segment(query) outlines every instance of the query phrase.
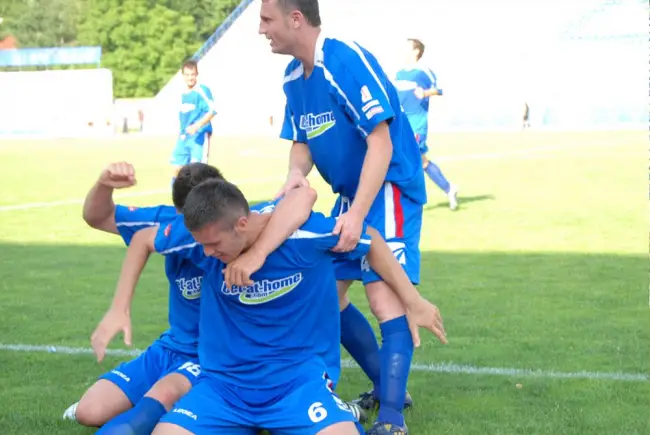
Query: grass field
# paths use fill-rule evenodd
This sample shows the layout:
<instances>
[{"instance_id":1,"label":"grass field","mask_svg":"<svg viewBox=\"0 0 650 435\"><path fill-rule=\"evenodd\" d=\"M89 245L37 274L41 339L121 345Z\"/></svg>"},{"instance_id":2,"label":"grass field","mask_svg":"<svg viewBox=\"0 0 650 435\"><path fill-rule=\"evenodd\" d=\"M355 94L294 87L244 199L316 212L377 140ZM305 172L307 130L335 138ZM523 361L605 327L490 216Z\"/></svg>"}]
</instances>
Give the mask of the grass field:
<instances>
[{"instance_id":1,"label":"grass field","mask_svg":"<svg viewBox=\"0 0 650 435\"><path fill-rule=\"evenodd\" d=\"M409 387L416 405L406 416L412 435L456 434L641 435L649 434L650 340L648 298L647 133L541 133L527 132L503 134L437 134L432 154L450 179L461 186L459 211L448 211L444 196L429 183L429 203L426 207L422 241L422 292L441 308L450 342L444 347L425 334L422 348L416 351ZM40 345L88 348L90 333L110 303L124 251L118 238L88 229L81 219L81 201L105 163L125 159L135 164L139 183L120 202L135 206L169 202L169 140L136 137L63 141L0 141L0 434L88 434L94 431L60 420L62 413L97 377L128 356L110 356L99 366L91 355L41 351L12 345ZM223 138L214 145L211 161L242 186L250 201L269 199L280 185L286 170L288 145L266 138ZM144 349L166 326L166 285L161 259L156 257L148 266L137 293L133 313L135 348ZM346 368L340 386L340 395L349 400L370 386L359 369ZM333 198L319 178L312 177L319 194L318 209L328 210ZM356 286L350 296L368 313L362 290ZM111 348L124 348L118 337Z\"/></svg>"}]
</instances>

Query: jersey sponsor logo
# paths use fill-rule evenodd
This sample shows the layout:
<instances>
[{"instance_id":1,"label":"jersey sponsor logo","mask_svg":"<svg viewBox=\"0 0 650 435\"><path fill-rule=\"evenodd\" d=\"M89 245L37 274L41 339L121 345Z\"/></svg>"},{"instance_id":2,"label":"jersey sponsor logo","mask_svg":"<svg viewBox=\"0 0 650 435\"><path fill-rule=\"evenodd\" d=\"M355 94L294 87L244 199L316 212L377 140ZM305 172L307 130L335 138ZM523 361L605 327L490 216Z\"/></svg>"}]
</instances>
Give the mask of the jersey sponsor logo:
<instances>
[{"instance_id":1,"label":"jersey sponsor logo","mask_svg":"<svg viewBox=\"0 0 650 435\"><path fill-rule=\"evenodd\" d=\"M313 139L323 134L337 123L336 122L333 111L316 114L309 113L300 116L300 128L305 131L308 139Z\"/></svg>"},{"instance_id":2,"label":"jersey sponsor logo","mask_svg":"<svg viewBox=\"0 0 650 435\"><path fill-rule=\"evenodd\" d=\"M180 113L188 113L194 111L196 106L192 103L188 103L184 102L183 104L182 102L180 109Z\"/></svg>"},{"instance_id":3,"label":"jersey sponsor logo","mask_svg":"<svg viewBox=\"0 0 650 435\"><path fill-rule=\"evenodd\" d=\"M256 305L269 302L287 294L293 290L299 285L303 278L302 273L297 273L293 275L273 280L266 279L254 282L252 286L238 286L234 285L229 289L224 281L221 291L225 295L229 295L238 296L240 303L247 305Z\"/></svg>"},{"instance_id":4,"label":"jersey sponsor logo","mask_svg":"<svg viewBox=\"0 0 650 435\"><path fill-rule=\"evenodd\" d=\"M175 280L175 282L181 293L184 298L190 300L194 300L199 298L201 294L201 288L202 278L200 275L199 277L183 278L179 278Z\"/></svg>"}]
</instances>

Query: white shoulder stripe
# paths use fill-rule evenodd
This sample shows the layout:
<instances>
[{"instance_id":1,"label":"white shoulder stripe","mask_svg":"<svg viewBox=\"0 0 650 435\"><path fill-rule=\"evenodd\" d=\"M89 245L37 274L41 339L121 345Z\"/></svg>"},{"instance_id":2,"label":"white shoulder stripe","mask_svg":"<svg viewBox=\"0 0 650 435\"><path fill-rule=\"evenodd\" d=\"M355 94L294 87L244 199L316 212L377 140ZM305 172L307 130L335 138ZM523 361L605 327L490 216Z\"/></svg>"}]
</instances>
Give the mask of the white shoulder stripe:
<instances>
[{"instance_id":1,"label":"white shoulder stripe","mask_svg":"<svg viewBox=\"0 0 650 435\"><path fill-rule=\"evenodd\" d=\"M300 65L292 71L287 75L284 77L284 81L283 84L285 84L291 81L297 80L298 79L304 74L304 70L302 64L298 64Z\"/></svg>"},{"instance_id":2,"label":"white shoulder stripe","mask_svg":"<svg viewBox=\"0 0 650 435\"><path fill-rule=\"evenodd\" d=\"M199 244L195 242L193 243L192 243L175 247L159 252L162 255L166 255L172 253L181 251L186 249L190 249L193 248Z\"/></svg>"},{"instance_id":3,"label":"white shoulder stripe","mask_svg":"<svg viewBox=\"0 0 650 435\"><path fill-rule=\"evenodd\" d=\"M211 110L216 111L214 105L214 101L208 97L204 90L200 84L196 84L196 91L204 100L208 106Z\"/></svg>"},{"instance_id":4,"label":"white shoulder stripe","mask_svg":"<svg viewBox=\"0 0 650 435\"><path fill-rule=\"evenodd\" d=\"M117 222L116 225L118 227L125 227L144 226L158 226L160 222L146 222L142 221L144 222Z\"/></svg>"},{"instance_id":5,"label":"white shoulder stripe","mask_svg":"<svg viewBox=\"0 0 650 435\"><path fill-rule=\"evenodd\" d=\"M301 230L299 229L294 232L289 238L290 239L308 239L321 238L333 236L333 233L329 232L330 233L318 233L310 231L305 230Z\"/></svg>"},{"instance_id":6,"label":"white shoulder stripe","mask_svg":"<svg viewBox=\"0 0 650 435\"><path fill-rule=\"evenodd\" d=\"M371 66L368 61L366 57L362 51L357 43L352 41L339 40L355 52L360 58L365 66L377 83L380 88L383 92L388 102L389 98L385 88L376 73Z\"/></svg>"}]
</instances>

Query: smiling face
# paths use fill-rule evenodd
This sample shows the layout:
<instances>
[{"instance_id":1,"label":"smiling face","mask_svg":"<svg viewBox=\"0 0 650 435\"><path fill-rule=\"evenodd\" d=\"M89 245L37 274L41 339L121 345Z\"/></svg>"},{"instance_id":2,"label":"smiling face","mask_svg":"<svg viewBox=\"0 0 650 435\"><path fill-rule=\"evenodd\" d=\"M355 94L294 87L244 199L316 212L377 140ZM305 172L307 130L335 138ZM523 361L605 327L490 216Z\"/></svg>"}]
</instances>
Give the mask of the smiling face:
<instances>
[{"instance_id":1,"label":"smiling face","mask_svg":"<svg viewBox=\"0 0 650 435\"><path fill-rule=\"evenodd\" d=\"M286 8L276 0L263 0L260 12L260 18L259 33L265 36L270 42L270 46L273 53L291 55L296 44L297 32L304 18L299 11Z\"/></svg>"}]
</instances>

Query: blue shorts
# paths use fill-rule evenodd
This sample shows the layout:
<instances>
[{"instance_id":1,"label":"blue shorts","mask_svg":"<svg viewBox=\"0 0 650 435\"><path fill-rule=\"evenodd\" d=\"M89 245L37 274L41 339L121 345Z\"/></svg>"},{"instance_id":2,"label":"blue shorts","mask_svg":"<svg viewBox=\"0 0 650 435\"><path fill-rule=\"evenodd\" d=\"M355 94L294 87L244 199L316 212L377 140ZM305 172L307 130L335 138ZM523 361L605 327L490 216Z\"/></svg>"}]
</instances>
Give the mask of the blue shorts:
<instances>
[{"instance_id":1,"label":"blue shorts","mask_svg":"<svg viewBox=\"0 0 650 435\"><path fill-rule=\"evenodd\" d=\"M180 136L172 153L170 163L174 166L183 166L190 163L200 162L207 163L207 153L205 153L204 144L208 139L208 133L202 133L202 134L191 136L184 134Z\"/></svg>"},{"instance_id":2,"label":"blue shorts","mask_svg":"<svg viewBox=\"0 0 650 435\"><path fill-rule=\"evenodd\" d=\"M259 394L259 390L239 388L208 375L202 376L198 384L191 389L159 422L163 423L175 424L194 434L235 435L256 435L260 429L266 429L273 435L312 435L332 425L343 422L355 422L354 416L344 402L331 390L329 381L322 376L317 374L294 382L295 388L288 389L286 394L268 395L269 399L252 405L243 399L249 396L254 397Z\"/></svg>"},{"instance_id":3,"label":"blue shorts","mask_svg":"<svg viewBox=\"0 0 650 435\"><path fill-rule=\"evenodd\" d=\"M134 405L149 391L158 380L169 374L177 372L186 377L192 385L196 384L201 372L197 357L193 357L169 349L158 342L154 343L135 359L121 364L114 369L98 378L109 380L120 388Z\"/></svg>"},{"instance_id":4,"label":"blue shorts","mask_svg":"<svg viewBox=\"0 0 650 435\"><path fill-rule=\"evenodd\" d=\"M402 194L398 187L386 181L371 207L365 222L370 226L376 229L384 238L413 284L418 284L420 279L420 251L419 246L423 213L423 206L414 202ZM354 280L361 281L365 284L383 280L368 266L365 256L359 260L334 260L336 280ZM332 211L332 216L337 217L348 210L353 200L345 197L339 196Z\"/></svg>"},{"instance_id":5,"label":"blue shorts","mask_svg":"<svg viewBox=\"0 0 650 435\"><path fill-rule=\"evenodd\" d=\"M417 134L416 132L415 137L421 154L424 155L428 152L429 149L427 143L426 138L427 140L427 135L425 134Z\"/></svg>"}]
</instances>

